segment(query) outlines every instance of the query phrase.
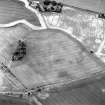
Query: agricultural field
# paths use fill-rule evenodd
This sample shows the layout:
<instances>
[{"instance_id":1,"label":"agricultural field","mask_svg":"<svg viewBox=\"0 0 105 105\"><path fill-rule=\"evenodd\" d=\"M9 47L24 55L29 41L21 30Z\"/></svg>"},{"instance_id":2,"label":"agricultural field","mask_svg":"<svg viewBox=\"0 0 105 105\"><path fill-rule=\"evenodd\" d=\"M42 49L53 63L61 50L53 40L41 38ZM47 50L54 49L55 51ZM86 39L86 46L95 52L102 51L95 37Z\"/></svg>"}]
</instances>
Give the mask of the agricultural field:
<instances>
[{"instance_id":1,"label":"agricultural field","mask_svg":"<svg viewBox=\"0 0 105 105\"><path fill-rule=\"evenodd\" d=\"M60 7L51 13L51 6L43 8L43 0L39 1L33 0L20 0L16 1L8 0L1 0L0 3L0 68L0 105L105 105L104 97L105 99L105 37L105 31L104 33L105 26L105 22L103 14L101 18L99 17L100 13L104 11L103 4L104 6L104 1L100 2L99 0L95 1L79 0L71 1L73 0L57 0L62 3L56 6ZM23 41L26 45L26 55L23 59L19 61L17 56L20 52L16 53L15 57L17 57L14 61L12 58L15 50L16 50L19 41ZM30 2L34 3L29 5ZM39 6L41 8L38 10ZM48 9L48 12L45 11Z\"/></svg>"}]
</instances>

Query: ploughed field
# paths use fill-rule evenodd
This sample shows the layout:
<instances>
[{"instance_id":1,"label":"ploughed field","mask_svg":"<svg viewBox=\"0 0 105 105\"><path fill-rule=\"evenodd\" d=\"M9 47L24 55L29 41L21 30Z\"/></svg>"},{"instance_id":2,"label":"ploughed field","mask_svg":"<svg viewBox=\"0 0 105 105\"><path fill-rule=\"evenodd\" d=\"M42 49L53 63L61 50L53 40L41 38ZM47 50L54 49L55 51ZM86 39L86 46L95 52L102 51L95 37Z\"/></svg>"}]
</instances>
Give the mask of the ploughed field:
<instances>
[{"instance_id":1,"label":"ploughed field","mask_svg":"<svg viewBox=\"0 0 105 105\"><path fill-rule=\"evenodd\" d=\"M20 20L25 20L32 24L36 26L41 26L41 25L38 18L35 13L25 7L25 3L21 1L17 0L19 1L14 0L16 1L8 0L0 0L0 24L8 24L12 22L14 22Z\"/></svg>"},{"instance_id":2,"label":"ploughed field","mask_svg":"<svg viewBox=\"0 0 105 105\"><path fill-rule=\"evenodd\" d=\"M26 100L24 100L20 98L11 97L7 96L0 95L0 105L30 105L28 101ZM35 103L35 105L36 105L36 104Z\"/></svg>"},{"instance_id":3,"label":"ploughed field","mask_svg":"<svg viewBox=\"0 0 105 105\"><path fill-rule=\"evenodd\" d=\"M63 3L67 6L74 6L80 8L89 10L97 12L101 13L99 12L104 13L105 13L105 9L104 4L105 6L105 1L103 0L56 0L62 2Z\"/></svg>"},{"instance_id":4,"label":"ploughed field","mask_svg":"<svg viewBox=\"0 0 105 105\"><path fill-rule=\"evenodd\" d=\"M19 39L21 39L21 37L15 37L20 35L26 42L28 46L27 51L27 57L21 62L12 62L10 66L11 71L18 79L26 87L30 89L39 86L51 84L51 88L55 83L54 87L65 84L71 84L80 81L80 82L86 80L86 81L91 80L97 79L97 76L100 77L104 76L104 64L95 55L90 53L82 44L75 39L73 38L69 35L61 31L52 29L46 30L38 30L40 31L33 30L35 31L31 30L28 31L26 27L19 28L19 26L15 26L15 28L11 28L11 29L7 28L3 33L4 36L9 34L9 38L12 39L6 46L4 50L2 50L1 55L5 56L6 60L5 61L7 60L6 65L10 61L11 51L14 49L12 48L15 44L13 43L15 42ZM1 87L7 87L4 91L11 89L11 91L15 89L15 91L20 89L24 89L21 84L14 79L14 78L9 75L10 76L5 77L4 78L4 82L5 81ZM6 82L7 77L11 80L13 81L9 83ZM3 62L4 58L2 57L1 57ZM12 31L12 29L15 29L15 31Z\"/></svg>"},{"instance_id":5,"label":"ploughed field","mask_svg":"<svg viewBox=\"0 0 105 105\"><path fill-rule=\"evenodd\" d=\"M101 79L100 80L90 84L85 84L80 86L80 85L76 88L67 88L65 91L64 89L61 91L56 91L51 93L50 97L48 97L48 98L44 100L40 100L40 102L44 105L104 105L105 103L105 99L104 101L105 96L105 92L104 94L101 89L104 88L105 88L105 83L104 85L105 79L105 78Z\"/></svg>"}]
</instances>

